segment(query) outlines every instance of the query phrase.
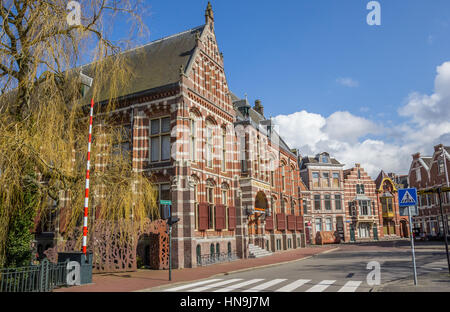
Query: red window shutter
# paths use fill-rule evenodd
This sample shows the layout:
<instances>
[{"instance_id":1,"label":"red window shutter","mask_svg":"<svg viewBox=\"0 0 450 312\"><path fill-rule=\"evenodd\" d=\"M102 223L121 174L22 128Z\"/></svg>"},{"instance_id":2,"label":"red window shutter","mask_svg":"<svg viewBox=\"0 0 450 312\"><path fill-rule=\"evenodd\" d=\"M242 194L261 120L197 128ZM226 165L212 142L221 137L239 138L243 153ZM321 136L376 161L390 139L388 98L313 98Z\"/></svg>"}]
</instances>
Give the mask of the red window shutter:
<instances>
[{"instance_id":1,"label":"red window shutter","mask_svg":"<svg viewBox=\"0 0 450 312\"><path fill-rule=\"evenodd\" d=\"M283 213L279 213L281 214L276 214L277 222L277 229L280 230L284 230L286 229L286 225L285 214Z\"/></svg>"},{"instance_id":2,"label":"red window shutter","mask_svg":"<svg viewBox=\"0 0 450 312\"><path fill-rule=\"evenodd\" d=\"M303 229L303 217L301 216L296 216L296 230L298 231L302 231Z\"/></svg>"},{"instance_id":3,"label":"red window shutter","mask_svg":"<svg viewBox=\"0 0 450 312\"><path fill-rule=\"evenodd\" d=\"M225 227L225 206L221 204L217 204L216 206L215 215L215 222L216 230L223 230Z\"/></svg>"},{"instance_id":4,"label":"red window shutter","mask_svg":"<svg viewBox=\"0 0 450 312\"><path fill-rule=\"evenodd\" d=\"M234 207L229 207L228 222L229 224L228 229L231 230L235 230L236 226L236 208Z\"/></svg>"},{"instance_id":5,"label":"red window shutter","mask_svg":"<svg viewBox=\"0 0 450 312\"><path fill-rule=\"evenodd\" d=\"M199 218L198 229L201 230L207 230L208 228L208 203L199 203L198 214L199 212Z\"/></svg>"},{"instance_id":6,"label":"red window shutter","mask_svg":"<svg viewBox=\"0 0 450 312\"><path fill-rule=\"evenodd\" d=\"M273 224L273 218L271 215L270 217L266 217L265 221L266 220L265 228L266 230L270 230L270 231L274 229Z\"/></svg>"},{"instance_id":7,"label":"red window shutter","mask_svg":"<svg viewBox=\"0 0 450 312\"><path fill-rule=\"evenodd\" d=\"M289 215L287 216L288 224L288 230L294 231L295 229L295 216L293 215Z\"/></svg>"}]
</instances>

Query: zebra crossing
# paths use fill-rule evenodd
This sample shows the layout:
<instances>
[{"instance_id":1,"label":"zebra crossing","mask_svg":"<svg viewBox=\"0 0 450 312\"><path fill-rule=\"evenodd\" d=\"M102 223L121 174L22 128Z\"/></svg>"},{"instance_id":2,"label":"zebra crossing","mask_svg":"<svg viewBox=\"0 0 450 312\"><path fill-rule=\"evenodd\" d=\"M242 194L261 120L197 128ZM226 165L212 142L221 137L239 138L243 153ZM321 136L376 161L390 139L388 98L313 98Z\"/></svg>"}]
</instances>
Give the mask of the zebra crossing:
<instances>
[{"instance_id":1,"label":"zebra crossing","mask_svg":"<svg viewBox=\"0 0 450 312\"><path fill-rule=\"evenodd\" d=\"M164 290L166 292L175 292L179 291L188 292L258 292L262 291L275 292L291 292L295 291L306 292L320 292L329 291L344 292L356 292L360 287L363 281L356 281L352 280L343 282L338 282L335 280L329 280L313 281L309 279L299 279L294 281L282 278L278 279L268 280L261 278L246 280L240 278L224 279L216 278L187 284Z\"/></svg>"}]
</instances>

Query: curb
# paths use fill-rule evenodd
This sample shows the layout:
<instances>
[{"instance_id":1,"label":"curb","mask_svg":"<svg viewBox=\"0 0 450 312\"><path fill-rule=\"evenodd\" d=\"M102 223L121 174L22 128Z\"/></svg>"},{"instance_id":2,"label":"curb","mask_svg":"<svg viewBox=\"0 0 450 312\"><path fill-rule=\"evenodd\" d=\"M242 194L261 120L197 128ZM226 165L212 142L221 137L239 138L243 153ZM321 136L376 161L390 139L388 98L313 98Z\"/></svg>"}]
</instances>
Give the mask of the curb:
<instances>
[{"instance_id":1,"label":"curb","mask_svg":"<svg viewBox=\"0 0 450 312\"><path fill-rule=\"evenodd\" d=\"M196 282L206 280L214 277L227 275L231 274L259 269L280 265L296 262L308 259L318 255L326 254L340 249L340 247L336 247L313 255L308 256L298 259L281 262L264 265L253 267L245 268L237 270L222 273L218 273L205 278L198 279L189 281L182 281L174 283L170 283L145 289L133 291L134 292L148 292L152 290L170 285L175 286L189 282Z\"/></svg>"}]
</instances>

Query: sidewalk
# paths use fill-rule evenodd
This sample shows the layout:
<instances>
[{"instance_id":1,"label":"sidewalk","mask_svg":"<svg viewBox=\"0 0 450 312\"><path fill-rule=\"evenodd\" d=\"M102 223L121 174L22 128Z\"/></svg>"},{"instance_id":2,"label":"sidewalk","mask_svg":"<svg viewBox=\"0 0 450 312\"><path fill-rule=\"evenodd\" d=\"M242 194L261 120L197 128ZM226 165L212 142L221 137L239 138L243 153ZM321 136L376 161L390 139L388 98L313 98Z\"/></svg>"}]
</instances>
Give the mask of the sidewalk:
<instances>
[{"instance_id":1,"label":"sidewalk","mask_svg":"<svg viewBox=\"0 0 450 312\"><path fill-rule=\"evenodd\" d=\"M289 262L307 258L322 253L332 251L339 248L338 245L326 245L303 248L276 253L270 256L253 259L245 259L202 267L187 269L172 270L172 281L168 281L168 270L139 270L135 272L93 274L93 284L57 289L53 292L129 292L142 290L170 284L175 284L183 282L208 278L215 275L229 273L237 271L250 270L255 268L264 266L277 265L284 262Z\"/></svg>"},{"instance_id":2,"label":"sidewalk","mask_svg":"<svg viewBox=\"0 0 450 312\"><path fill-rule=\"evenodd\" d=\"M414 285L413 278L403 279L397 280L374 288L373 291L376 292L450 292L450 275L447 270L447 272L436 272L417 275L418 285L416 286Z\"/></svg>"}]
</instances>

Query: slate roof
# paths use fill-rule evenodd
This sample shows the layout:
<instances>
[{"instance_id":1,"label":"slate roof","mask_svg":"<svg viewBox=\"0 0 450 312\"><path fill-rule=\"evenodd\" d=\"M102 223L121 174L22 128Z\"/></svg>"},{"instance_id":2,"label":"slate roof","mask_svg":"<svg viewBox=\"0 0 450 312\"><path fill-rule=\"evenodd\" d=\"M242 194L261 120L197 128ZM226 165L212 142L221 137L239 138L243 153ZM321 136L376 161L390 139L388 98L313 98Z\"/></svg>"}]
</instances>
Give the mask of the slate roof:
<instances>
[{"instance_id":1,"label":"slate roof","mask_svg":"<svg viewBox=\"0 0 450 312\"><path fill-rule=\"evenodd\" d=\"M123 88L118 95L119 97L138 93L177 83L180 79L180 68L182 65L185 71L195 51L196 45L196 32L200 35L204 31L205 24L178 34L163 38L134 49L125 51L119 55L125 58L127 65L129 65L132 73L132 81L127 88ZM93 67L92 63L81 67L83 73L92 76L91 72ZM104 101L107 98L105 90L96 102ZM84 97L88 99L91 97L89 91Z\"/></svg>"},{"instance_id":2,"label":"slate roof","mask_svg":"<svg viewBox=\"0 0 450 312\"><path fill-rule=\"evenodd\" d=\"M302 162L300 170L301 169L305 169L307 164L312 164L328 166L333 165L344 165L342 164L334 158L331 158L330 156L330 163L322 163L315 157L306 156L302 158Z\"/></svg>"}]
</instances>

